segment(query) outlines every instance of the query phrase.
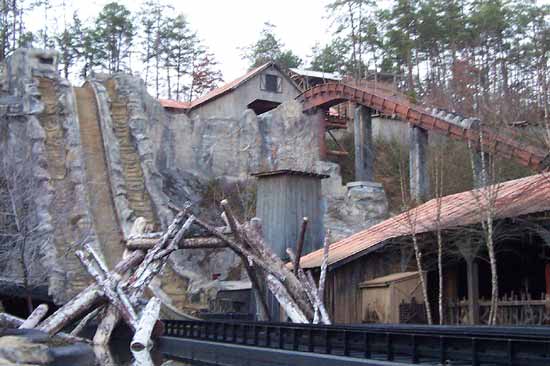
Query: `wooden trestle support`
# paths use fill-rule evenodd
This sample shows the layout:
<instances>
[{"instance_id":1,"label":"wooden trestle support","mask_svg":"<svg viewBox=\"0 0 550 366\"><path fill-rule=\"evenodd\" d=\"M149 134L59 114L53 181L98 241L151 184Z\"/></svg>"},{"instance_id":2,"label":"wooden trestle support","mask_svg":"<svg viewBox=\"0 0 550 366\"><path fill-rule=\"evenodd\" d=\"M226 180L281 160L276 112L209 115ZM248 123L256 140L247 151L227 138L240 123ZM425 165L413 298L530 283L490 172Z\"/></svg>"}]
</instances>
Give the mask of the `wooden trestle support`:
<instances>
[{"instance_id":1,"label":"wooden trestle support","mask_svg":"<svg viewBox=\"0 0 550 366\"><path fill-rule=\"evenodd\" d=\"M4 314L0 314L0 325L25 328L35 328L51 335L61 335L67 339L91 341L79 338L79 334L90 321L97 317L99 323L92 343L103 345L107 344L116 325L120 320L124 321L135 334L131 344L132 349L144 349L150 345L152 336L158 335L163 326L158 322L161 299L154 297L145 302L144 293L155 277L161 273L170 255L176 250L227 247L240 256L260 302L259 319L269 320L264 292L267 287L271 290L290 319L297 323L317 323L330 324L330 320L322 300L328 249L328 234L325 243L325 256L318 288L311 273L305 273L298 265L294 270L273 252L262 237L262 223L257 217L243 224L238 222L225 199L221 204L227 227L217 228L192 215L188 204L184 209L173 207L178 213L166 231L161 233L145 233L146 221L140 217L134 223L123 257L113 269L109 269L101 255L91 245L85 245L76 255L94 282L44 320L47 310L46 305L40 305L26 321ZM197 232L191 226L208 233L209 237L189 237ZM290 249L289 253L295 264L299 263L300 249L297 258ZM297 247L302 248L303 234L298 239ZM60 333L63 329L72 329L70 334ZM306 230L306 218L301 232Z\"/></svg>"}]
</instances>

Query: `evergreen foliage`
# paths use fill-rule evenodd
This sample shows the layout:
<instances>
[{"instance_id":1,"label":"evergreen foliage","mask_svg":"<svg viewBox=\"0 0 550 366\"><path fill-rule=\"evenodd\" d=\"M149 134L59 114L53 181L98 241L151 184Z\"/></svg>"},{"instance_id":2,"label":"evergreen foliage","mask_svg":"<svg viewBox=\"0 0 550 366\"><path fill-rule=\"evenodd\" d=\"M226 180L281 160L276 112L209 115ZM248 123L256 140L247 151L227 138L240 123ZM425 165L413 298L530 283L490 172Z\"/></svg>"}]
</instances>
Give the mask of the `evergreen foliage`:
<instances>
[{"instance_id":1,"label":"evergreen foliage","mask_svg":"<svg viewBox=\"0 0 550 366\"><path fill-rule=\"evenodd\" d=\"M302 64L302 60L290 50L286 49L283 42L276 36L275 32L276 28L273 24L266 22L261 32L260 37L255 43L245 48L243 58L250 63L250 69L260 66L270 61L274 61L280 66L284 68L294 68L298 67Z\"/></svg>"},{"instance_id":2,"label":"evergreen foliage","mask_svg":"<svg viewBox=\"0 0 550 366\"><path fill-rule=\"evenodd\" d=\"M139 11L134 14L127 8L116 1L106 4L95 17L83 21L76 12L71 19L65 19L67 0L0 0L0 62L21 46L59 49L61 69L64 78L74 77L88 78L95 72L132 72L136 66L142 66L144 80L157 98L162 96L179 100L188 100L198 97L216 87L222 80L217 61L190 26L184 15L175 13L174 8L165 4L159 0L145 0ZM25 14L34 9L44 15L43 27L34 34L28 31L25 21ZM52 20L55 13L63 13L62 29L56 29L60 25L59 16Z\"/></svg>"}]
</instances>

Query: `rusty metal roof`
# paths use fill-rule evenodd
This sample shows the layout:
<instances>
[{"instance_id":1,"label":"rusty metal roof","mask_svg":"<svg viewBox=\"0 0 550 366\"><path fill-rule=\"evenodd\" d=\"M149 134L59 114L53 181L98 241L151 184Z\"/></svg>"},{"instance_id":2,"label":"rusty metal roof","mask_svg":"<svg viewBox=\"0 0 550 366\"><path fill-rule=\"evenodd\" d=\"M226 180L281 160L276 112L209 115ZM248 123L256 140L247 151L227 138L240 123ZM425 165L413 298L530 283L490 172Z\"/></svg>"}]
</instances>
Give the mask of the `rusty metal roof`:
<instances>
[{"instance_id":1,"label":"rusty metal roof","mask_svg":"<svg viewBox=\"0 0 550 366\"><path fill-rule=\"evenodd\" d=\"M166 108L179 109L189 109L192 103L188 102L182 102L174 100L164 99L159 99L159 103L160 103L162 107Z\"/></svg>"},{"instance_id":2,"label":"rusty metal roof","mask_svg":"<svg viewBox=\"0 0 550 366\"><path fill-rule=\"evenodd\" d=\"M162 106L166 108L180 109L191 110L205 103L221 96L235 89L249 80L261 72L272 66L279 67L274 62L270 61L262 65L251 70L242 76L211 91L205 95L191 102L181 102L170 100L159 100ZM286 76L286 74L280 70L279 71Z\"/></svg>"},{"instance_id":3,"label":"rusty metal roof","mask_svg":"<svg viewBox=\"0 0 550 366\"><path fill-rule=\"evenodd\" d=\"M487 202L488 192L494 192L496 219L515 217L538 212L550 211L550 176L546 174L539 174L498 184L485 189L478 189L442 197L441 202L441 228L444 229L480 223L480 204ZM365 230L330 245L328 264L333 268L382 247L387 240L410 235L413 224L417 234L436 231L437 199L432 199L424 204L386 220ZM301 267L306 268L315 268L321 265L323 249L305 255L301 259Z\"/></svg>"}]
</instances>

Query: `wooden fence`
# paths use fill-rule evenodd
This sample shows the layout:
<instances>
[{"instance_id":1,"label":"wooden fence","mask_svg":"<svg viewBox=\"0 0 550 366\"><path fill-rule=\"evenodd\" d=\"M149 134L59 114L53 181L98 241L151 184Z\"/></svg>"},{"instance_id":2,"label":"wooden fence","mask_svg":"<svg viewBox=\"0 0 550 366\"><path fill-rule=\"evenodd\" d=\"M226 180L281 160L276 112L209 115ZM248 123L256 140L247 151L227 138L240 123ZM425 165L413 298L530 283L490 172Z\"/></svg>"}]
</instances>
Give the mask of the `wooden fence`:
<instances>
[{"instance_id":1,"label":"wooden fence","mask_svg":"<svg viewBox=\"0 0 550 366\"><path fill-rule=\"evenodd\" d=\"M550 324L550 298L543 295L539 300L532 299L530 295L523 294L519 295L511 294L498 299L497 324L502 325L539 325ZM463 299L456 302L450 302L447 307L447 324L469 324L469 303L467 299ZM479 304L480 324L487 324L488 320L491 302L485 299L480 299Z\"/></svg>"}]
</instances>

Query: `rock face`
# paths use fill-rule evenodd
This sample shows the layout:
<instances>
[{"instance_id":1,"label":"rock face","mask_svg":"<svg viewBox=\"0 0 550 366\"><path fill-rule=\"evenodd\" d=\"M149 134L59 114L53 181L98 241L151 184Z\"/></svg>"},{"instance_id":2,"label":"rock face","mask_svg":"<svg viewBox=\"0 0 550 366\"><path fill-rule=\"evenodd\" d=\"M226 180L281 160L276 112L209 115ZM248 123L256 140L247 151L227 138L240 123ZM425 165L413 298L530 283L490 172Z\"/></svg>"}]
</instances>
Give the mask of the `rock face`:
<instances>
[{"instance_id":1,"label":"rock face","mask_svg":"<svg viewBox=\"0 0 550 366\"><path fill-rule=\"evenodd\" d=\"M240 119L228 119L214 118L201 120L188 118L185 114L170 113L161 130L155 133L156 146L160 148L157 152L157 161L162 170L174 168L198 173L209 178L224 176L232 176L244 179L254 172L282 169L290 169L312 171L319 156L319 149L317 137L312 131L314 121L302 113L301 105L294 101L289 101L271 111L258 116L251 110L244 111Z\"/></svg>"},{"instance_id":2,"label":"rock face","mask_svg":"<svg viewBox=\"0 0 550 366\"><path fill-rule=\"evenodd\" d=\"M373 182L351 182L343 187L338 164L327 162L318 162L317 166L317 170L324 174L330 175L330 178L323 180L323 196L325 207L324 222L325 228L330 229L332 241L340 240L376 224L388 218L388 201L383 187L381 184Z\"/></svg>"},{"instance_id":3,"label":"rock face","mask_svg":"<svg viewBox=\"0 0 550 366\"><path fill-rule=\"evenodd\" d=\"M31 286L39 286L46 282L51 295L56 302L63 302L87 281L73 252L75 243L95 242L95 234L87 200L80 146L79 125L76 118L74 97L70 85L57 74L57 53L23 49L17 51L5 65L2 75L2 87L0 105L4 99L15 103L17 113L0 114L0 131L2 154L2 174L11 189L10 203L15 209L19 222L26 222L16 230L25 240L12 243L16 247L9 253L14 256L2 272L3 277L22 279ZM14 112L14 103L9 103L6 108ZM16 260L23 255L24 260Z\"/></svg>"},{"instance_id":4,"label":"rock face","mask_svg":"<svg viewBox=\"0 0 550 366\"><path fill-rule=\"evenodd\" d=\"M99 77L87 81L81 88L74 88L57 74L57 56L55 52L21 49L5 63L0 79L0 168L0 194L4 203L10 175L26 183L25 191L18 191L25 200L16 203L23 208L30 227L28 240L21 250L11 250L7 261L0 261L0 276L27 281L32 285L47 285L55 303L63 303L87 284L88 280L73 252L85 243L90 243L113 265L125 249L121 241L127 237L133 221L141 215L157 230L164 230L174 217L168 203L181 205L190 200L199 213L221 224L218 210L210 210L204 205L206 189L220 182L255 184L249 173L281 169L312 171L331 174L331 178L323 182L325 226L332 229L335 239L354 233L383 218L387 203L379 186L366 184L346 188L342 186L338 166L319 161L318 119L303 113L300 103L291 100L258 117L252 110L245 110L239 118L192 119L184 114L165 111L147 92L143 80L123 74ZM157 290L179 308L206 304L225 281L245 280L239 259L228 249L180 251L171 257L172 266L157 283ZM0 230L14 224L8 220L0 223ZM33 261L21 261L22 253Z\"/></svg>"}]
</instances>

